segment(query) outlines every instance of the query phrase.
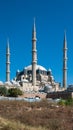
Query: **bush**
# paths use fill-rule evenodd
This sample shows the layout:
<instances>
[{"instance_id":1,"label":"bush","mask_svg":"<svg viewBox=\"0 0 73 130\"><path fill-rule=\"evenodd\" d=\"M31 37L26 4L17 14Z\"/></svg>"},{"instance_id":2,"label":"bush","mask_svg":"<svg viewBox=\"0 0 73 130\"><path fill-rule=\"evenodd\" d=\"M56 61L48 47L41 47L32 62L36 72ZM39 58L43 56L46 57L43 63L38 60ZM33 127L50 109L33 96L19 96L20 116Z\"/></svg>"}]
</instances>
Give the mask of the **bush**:
<instances>
[{"instance_id":1,"label":"bush","mask_svg":"<svg viewBox=\"0 0 73 130\"><path fill-rule=\"evenodd\" d=\"M18 96L23 94L21 90L17 88L10 88L8 91L8 96L13 97L18 97Z\"/></svg>"},{"instance_id":2,"label":"bush","mask_svg":"<svg viewBox=\"0 0 73 130\"><path fill-rule=\"evenodd\" d=\"M65 104L68 105L73 105L73 99L67 99Z\"/></svg>"},{"instance_id":3,"label":"bush","mask_svg":"<svg viewBox=\"0 0 73 130\"><path fill-rule=\"evenodd\" d=\"M65 100L61 99L58 103L60 105L73 105L73 99L69 99Z\"/></svg>"},{"instance_id":4,"label":"bush","mask_svg":"<svg viewBox=\"0 0 73 130\"><path fill-rule=\"evenodd\" d=\"M1 95L6 96L7 96L8 92L7 88L5 86L1 86L3 87L0 87L0 95L3 96Z\"/></svg>"},{"instance_id":5,"label":"bush","mask_svg":"<svg viewBox=\"0 0 73 130\"><path fill-rule=\"evenodd\" d=\"M66 101L62 99L57 103L60 105L66 105Z\"/></svg>"}]
</instances>

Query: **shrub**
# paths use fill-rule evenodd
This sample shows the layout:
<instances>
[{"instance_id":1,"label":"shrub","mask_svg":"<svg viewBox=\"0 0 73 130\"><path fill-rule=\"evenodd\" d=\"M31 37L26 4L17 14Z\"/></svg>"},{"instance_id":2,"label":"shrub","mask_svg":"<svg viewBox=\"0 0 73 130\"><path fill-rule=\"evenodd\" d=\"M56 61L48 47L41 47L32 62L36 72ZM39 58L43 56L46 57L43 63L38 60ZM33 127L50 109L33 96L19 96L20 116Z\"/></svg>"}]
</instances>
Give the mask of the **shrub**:
<instances>
[{"instance_id":1,"label":"shrub","mask_svg":"<svg viewBox=\"0 0 73 130\"><path fill-rule=\"evenodd\" d=\"M73 99L67 99L65 104L68 105L73 105Z\"/></svg>"},{"instance_id":2,"label":"shrub","mask_svg":"<svg viewBox=\"0 0 73 130\"><path fill-rule=\"evenodd\" d=\"M60 105L66 105L66 101L62 99L57 103Z\"/></svg>"},{"instance_id":3,"label":"shrub","mask_svg":"<svg viewBox=\"0 0 73 130\"><path fill-rule=\"evenodd\" d=\"M1 86L0 89L0 95L3 96L1 95L6 96L7 96L8 92L7 88L5 86Z\"/></svg>"},{"instance_id":4,"label":"shrub","mask_svg":"<svg viewBox=\"0 0 73 130\"><path fill-rule=\"evenodd\" d=\"M69 99L65 100L61 99L58 104L61 105L73 105L73 99Z\"/></svg>"},{"instance_id":5,"label":"shrub","mask_svg":"<svg viewBox=\"0 0 73 130\"><path fill-rule=\"evenodd\" d=\"M18 95L22 95L23 94L21 90L17 88L10 88L8 91L8 96L13 97L18 97Z\"/></svg>"}]
</instances>

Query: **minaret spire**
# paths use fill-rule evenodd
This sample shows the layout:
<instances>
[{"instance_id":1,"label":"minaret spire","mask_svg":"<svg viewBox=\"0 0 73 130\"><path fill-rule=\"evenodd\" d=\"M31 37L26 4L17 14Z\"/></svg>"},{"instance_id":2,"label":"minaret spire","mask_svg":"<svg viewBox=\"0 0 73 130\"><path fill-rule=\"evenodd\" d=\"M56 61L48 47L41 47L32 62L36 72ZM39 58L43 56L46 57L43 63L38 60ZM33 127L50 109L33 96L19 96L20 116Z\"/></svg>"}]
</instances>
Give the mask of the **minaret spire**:
<instances>
[{"instance_id":1,"label":"minaret spire","mask_svg":"<svg viewBox=\"0 0 73 130\"><path fill-rule=\"evenodd\" d=\"M66 34L66 30L64 33L64 40L63 53L63 86L66 90L67 86L67 45Z\"/></svg>"},{"instance_id":2,"label":"minaret spire","mask_svg":"<svg viewBox=\"0 0 73 130\"><path fill-rule=\"evenodd\" d=\"M7 43L6 52L6 81L10 81L10 50L9 43L9 39L7 39Z\"/></svg>"},{"instance_id":3,"label":"minaret spire","mask_svg":"<svg viewBox=\"0 0 73 130\"><path fill-rule=\"evenodd\" d=\"M37 33L36 32L36 27L35 23L35 19L34 17L34 21L33 32ZM35 35L35 37L36 37L36 36Z\"/></svg>"},{"instance_id":4,"label":"minaret spire","mask_svg":"<svg viewBox=\"0 0 73 130\"><path fill-rule=\"evenodd\" d=\"M36 43L36 39L37 41L36 36L36 31L35 20L34 18L34 22L32 34L32 85L35 86L36 86L36 70L37 60L37 56Z\"/></svg>"}]
</instances>

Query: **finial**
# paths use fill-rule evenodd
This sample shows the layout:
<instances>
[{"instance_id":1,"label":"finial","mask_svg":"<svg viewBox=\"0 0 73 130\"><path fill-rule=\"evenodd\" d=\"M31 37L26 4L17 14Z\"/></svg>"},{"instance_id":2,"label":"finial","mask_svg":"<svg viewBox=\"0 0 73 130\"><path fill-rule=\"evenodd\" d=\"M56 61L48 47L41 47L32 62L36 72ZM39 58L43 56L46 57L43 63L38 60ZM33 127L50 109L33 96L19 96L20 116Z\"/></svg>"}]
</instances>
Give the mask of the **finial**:
<instances>
[{"instance_id":1,"label":"finial","mask_svg":"<svg viewBox=\"0 0 73 130\"><path fill-rule=\"evenodd\" d=\"M64 42L66 42L66 28L64 31Z\"/></svg>"},{"instance_id":2,"label":"finial","mask_svg":"<svg viewBox=\"0 0 73 130\"><path fill-rule=\"evenodd\" d=\"M9 38L7 38L7 46L9 49Z\"/></svg>"},{"instance_id":3,"label":"finial","mask_svg":"<svg viewBox=\"0 0 73 130\"><path fill-rule=\"evenodd\" d=\"M64 48L67 49L67 45L66 34L66 28L64 31Z\"/></svg>"},{"instance_id":4,"label":"finial","mask_svg":"<svg viewBox=\"0 0 73 130\"><path fill-rule=\"evenodd\" d=\"M34 25L35 23L35 16L34 18Z\"/></svg>"},{"instance_id":5,"label":"finial","mask_svg":"<svg viewBox=\"0 0 73 130\"><path fill-rule=\"evenodd\" d=\"M33 27L34 31L35 33L36 31L35 20L35 16L34 18L34 29Z\"/></svg>"},{"instance_id":6,"label":"finial","mask_svg":"<svg viewBox=\"0 0 73 130\"><path fill-rule=\"evenodd\" d=\"M32 33L32 40L36 40L36 28L35 23L35 19L34 17L34 21Z\"/></svg>"}]
</instances>

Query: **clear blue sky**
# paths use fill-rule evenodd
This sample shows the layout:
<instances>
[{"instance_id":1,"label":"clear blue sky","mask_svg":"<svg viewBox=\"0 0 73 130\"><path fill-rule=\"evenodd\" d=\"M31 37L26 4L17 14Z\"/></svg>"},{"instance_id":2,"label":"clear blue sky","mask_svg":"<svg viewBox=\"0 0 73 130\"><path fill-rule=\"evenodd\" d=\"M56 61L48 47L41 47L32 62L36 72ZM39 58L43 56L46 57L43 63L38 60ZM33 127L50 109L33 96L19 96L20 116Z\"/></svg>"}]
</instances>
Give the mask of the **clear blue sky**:
<instances>
[{"instance_id":1,"label":"clear blue sky","mask_svg":"<svg viewBox=\"0 0 73 130\"><path fill-rule=\"evenodd\" d=\"M16 71L17 69L21 70L26 66L30 65L31 63L31 59L32 37L32 33L33 19L35 16L36 20L37 40L38 63L39 64L43 66L47 69L51 68L54 76L55 80L62 83L62 79L63 57L63 48L64 30L66 29L67 40L68 50L68 84L73 83L73 1L71 0L0 0L0 80L5 81L6 73L6 54L6 47L7 39L8 37L10 42L11 62L11 79L16 76Z\"/></svg>"}]
</instances>

